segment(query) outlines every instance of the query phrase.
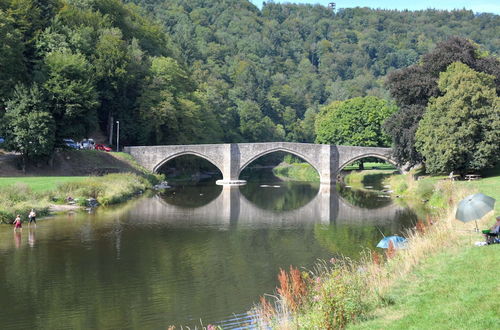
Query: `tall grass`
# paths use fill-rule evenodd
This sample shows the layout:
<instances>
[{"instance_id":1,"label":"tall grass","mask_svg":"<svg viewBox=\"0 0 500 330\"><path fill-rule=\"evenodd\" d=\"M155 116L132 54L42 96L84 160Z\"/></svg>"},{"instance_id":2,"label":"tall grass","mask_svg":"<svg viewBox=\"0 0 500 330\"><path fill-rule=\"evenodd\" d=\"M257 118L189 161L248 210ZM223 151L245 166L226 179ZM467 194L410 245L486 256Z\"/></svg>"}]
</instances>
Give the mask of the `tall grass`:
<instances>
[{"instance_id":1,"label":"tall grass","mask_svg":"<svg viewBox=\"0 0 500 330\"><path fill-rule=\"evenodd\" d=\"M140 191L144 191L152 186L147 179L131 173L121 173L119 174L111 174L101 177L89 177L89 179L83 182L69 182L59 185L57 189L51 192L51 198L57 200L66 199L70 197L73 199L84 199L93 198L103 205L108 205L121 202L129 198Z\"/></svg>"},{"instance_id":2,"label":"tall grass","mask_svg":"<svg viewBox=\"0 0 500 330\"><path fill-rule=\"evenodd\" d=\"M34 208L37 212L38 216L43 216L47 214L49 206L41 193L33 192L28 185L21 183L17 183L9 186L0 187L0 223L12 223L18 213L21 217L21 219L26 219L31 209Z\"/></svg>"},{"instance_id":3,"label":"tall grass","mask_svg":"<svg viewBox=\"0 0 500 330\"><path fill-rule=\"evenodd\" d=\"M454 205L471 192L466 188L449 181L438 182L430 192L427 183L421 184L411 178L398 178L392 184L405 182L419 198L439 196L439 203L443 206L432 217L419 220L416 227L408 231L405 235L408 241L407 249L389 249L384 255L367 251L358 263L346 258L318 263L315 269L302 276L307 286L303 289L306 294L298 301L291 304L290 284L285 278L291 278L293 268L290 269L290 275L286 275L281 271L279 277L280 286L277 291L274 300L262 302L256 308L256 313L261 316L260 325L281 328L309 328L344 329L347 325L368 318L376 308L394 303L388 291L398 282L405 278L414 268L431 255L457 246L463 242L466 230L471 230L471 224L464 224L454 219Z\"/></svg>"}]
</instances>

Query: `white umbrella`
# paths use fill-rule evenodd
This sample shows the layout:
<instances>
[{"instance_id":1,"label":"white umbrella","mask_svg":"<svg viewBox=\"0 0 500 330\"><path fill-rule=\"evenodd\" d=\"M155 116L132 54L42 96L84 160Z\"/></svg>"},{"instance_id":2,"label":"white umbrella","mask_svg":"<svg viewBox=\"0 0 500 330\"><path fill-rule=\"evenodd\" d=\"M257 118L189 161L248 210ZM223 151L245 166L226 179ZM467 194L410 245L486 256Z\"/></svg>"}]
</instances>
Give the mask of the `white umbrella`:
<instances>
[{"instance_id":1,"label":"white umbrella","mask_svg":"<svg viewBox=\"0 0 500 330\"><path fill-rule=\"evenodd\" d=\"M485 195L481 193L478 193L468 196L459 202L456 213L455 218L463 222L467 222L479 219L481 218L489 212L494 209L495 199L489 196ZM476 221L476 230L478 230L477 223Z\"/></svg>"}]
</instances>

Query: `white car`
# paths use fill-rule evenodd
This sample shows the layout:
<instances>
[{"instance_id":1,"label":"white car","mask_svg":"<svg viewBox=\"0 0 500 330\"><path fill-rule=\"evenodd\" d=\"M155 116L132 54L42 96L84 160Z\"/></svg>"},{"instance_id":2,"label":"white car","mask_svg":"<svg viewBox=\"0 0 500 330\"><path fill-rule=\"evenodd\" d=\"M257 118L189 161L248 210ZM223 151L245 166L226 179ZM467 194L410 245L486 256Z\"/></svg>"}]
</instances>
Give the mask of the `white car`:
<instances>
[{"instance_id":1,"label":"white car","mask_svg":"<svg viewBox=\"0 0 500 330\"><path fill-rule=\"evenodd\" d=\"M93 139L84 139L86 140L82 140L80 143L82 149L86 149L93 150L95 147L95 143Z\"/></svg>"}]
</instances>

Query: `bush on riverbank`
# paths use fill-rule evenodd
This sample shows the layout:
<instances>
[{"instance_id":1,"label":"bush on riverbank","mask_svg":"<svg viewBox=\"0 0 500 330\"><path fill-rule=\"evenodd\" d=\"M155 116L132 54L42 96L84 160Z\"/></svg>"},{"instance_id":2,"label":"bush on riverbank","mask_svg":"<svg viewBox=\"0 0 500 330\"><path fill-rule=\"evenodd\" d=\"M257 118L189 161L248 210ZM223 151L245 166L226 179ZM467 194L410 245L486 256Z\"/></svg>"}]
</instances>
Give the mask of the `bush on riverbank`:
<instances>
[{"instance_id":1,"label":"bush on riverbank","mask_svg":"<svg viewBox=\"0 0 500 330\"><path fill-rule=\"evenodd\" d=\"M407 234L408 248L400 250L388 249L383 256L375 252L367 253L361 262L353 262L348 259L337 261L328 266L324 263L306 276L302 275L307 281L307 294L302 304L292 309L286 297L282 294L283 290L278 289L275 306L267 302L256 308L262 317L261 326L270 324L279 328L344 328L349 324L360 322L375 316L375 311L395 303L394 288L404 282L407 276L432 256L446 255L442 252L464 251L463 245L471 243L470 231L471 223L464 224L454 219L454 208L462 198L471 193L470 186L465 186L460 183L433 179L428 179L436 184L430 193L428 183L413 180L410 175L396 178L393 183L405 183L409 188L404 190L405 194L419 198L428 197L437 204L441 205L433 219L420 220L414 229ZM491 219L484 219L478 224L483 227L490 225ZM458 284L466 287L461 290L471 295L467 282ZM494 302L487 302L482 313L487 317L488 306ZM442 306L436 305L428 308L438 311ZM428 297L440 294L437 292L427 292ZM442 273L440 281L446 281L446 273ZM444 257L440 260L445 264L448 258ZM392 320L387 319L384 327ZM419 323L413 319L413 326ZM442 312L441 317L447 318ZM483 239L478 234L477 239ZM485 258L484 263L489 263Z\"/></svg>"}]
</instances>

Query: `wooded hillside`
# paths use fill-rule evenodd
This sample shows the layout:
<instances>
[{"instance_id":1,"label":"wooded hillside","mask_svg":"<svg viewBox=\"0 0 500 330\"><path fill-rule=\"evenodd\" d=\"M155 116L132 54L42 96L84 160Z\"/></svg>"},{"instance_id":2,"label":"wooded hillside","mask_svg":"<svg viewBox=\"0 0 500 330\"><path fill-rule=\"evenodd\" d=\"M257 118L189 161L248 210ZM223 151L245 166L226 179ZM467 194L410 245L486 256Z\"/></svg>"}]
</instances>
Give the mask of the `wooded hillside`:
<instances>
[{"instance_id":1,"label":"wooded hillside","mask_svg":"<svg viewBox=\"0 0 500 330\"><path fill-rule=\"evenodd\" d=\"M468 38L478 44L482 52L498 55L500 47L500 17L489 13L477 15L470 11L403 11L373 10L365 8L331 10L322 6L265 3L261 12L247 0L137 0L126 3L116 0L0 0L0 38L4 44L0 50L0 98L1 136L6 136L10 144L21 146L29 156L46 154L61 138L84 138L97 128L107 133L111 121L120 120L122 144L157 144L286 140L314 142L314 121L320 106L334 101L370 95L391 99L384 85L385 76L392 71L416 63L421 55L429 52L437 43L455 35ZM34 138L32 132L40 132Z\"/></svg>"}]
</instances>

